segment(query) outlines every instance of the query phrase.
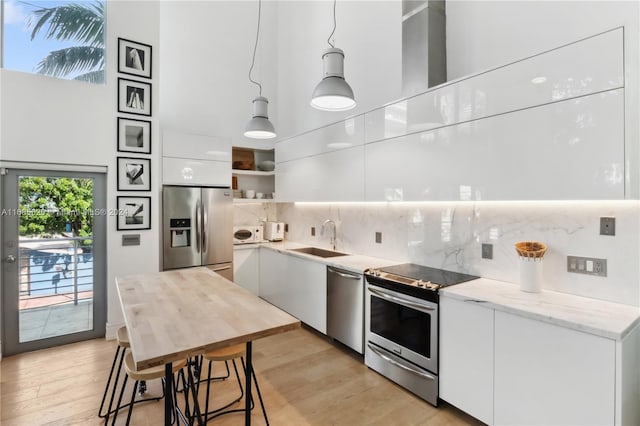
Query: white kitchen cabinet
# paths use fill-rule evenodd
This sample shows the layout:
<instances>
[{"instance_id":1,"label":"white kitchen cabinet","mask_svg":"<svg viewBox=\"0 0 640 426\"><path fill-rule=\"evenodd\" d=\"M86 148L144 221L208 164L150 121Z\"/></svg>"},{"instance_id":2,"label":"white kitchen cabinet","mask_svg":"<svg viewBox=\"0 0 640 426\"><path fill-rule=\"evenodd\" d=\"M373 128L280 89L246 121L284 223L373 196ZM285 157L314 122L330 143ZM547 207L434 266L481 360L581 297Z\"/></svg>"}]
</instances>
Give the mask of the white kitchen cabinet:
<instances>
[{"instance_id":1,"label":"white kitchen cabinet","mask_svg":"<svg viewBox=\"0 0 640 426\"><path fill-rule=\"evenodd\" d=\"M278 252L267 248L261 248L260 253L260 281L259 296L291 314L306 324L321 332L326 334L326 267L324 263L302 258L296 256Z\"/></svg>"},{"instance_id":2,"label":"white kitchen cabinet","mask_svg":"<svg viewBox=\"0 0 640 426\"><path fill-rule=\"evenodd\" d=\"M260 277L259 296L267 301L291 314L293 305L291 297L287 271L288 271L288 256L272 250L261 248L259 254L259 265Z\"/></svg>"},{"instance_id":3,"label":"white kitchen cabinet","mask_svg":"<svg viewBox=\"0 0 640 426\"><path fill-rule=\"evenodd\" d=\"M365 200L371 201L490 200L543 200L624 199L624 89L619 89L482 119L365 145ZM567 166L571 164L571 173L567 173Z\"/></svg>"},{"instance_id":4,"label":"white kitchen cabinet","mask_svg":"<svg viewBox=\"0 0 640 426\"><path fill-rule=\"evenodd\" d=\"M259 248L240 248L234 249L234 256L233 260L234 272L234 282L256 295L259 295L259 279L260 275L259 264Z\"/></svg>"},{"instance_id":5,"label":"white kitchen cabinet","mask_svg":"<svg viewBox=\"0 0 640 426\"><path fill-rule=\"evenodd\" d=\"M360 115L278 142L275 146L276 172L275 189L277 201L364 201L364 150L362 146L364 142L364 116Z\"/></svg>"},{"instance_id":6,"label":"white kitchen cabinet","mask_svg":"<svg viewBox=\"0 0 640 426\"><path fill-rule=\"evenodd\" d=\"M162 183L177 185L208 185L231 186L231 139L164 130L162 141Z\"/></svg>"},{"instance_id":7,"label":"white kitchen cabinet","mask_svg":"<svg viewBox=\"0 0 640 426\"><path fill-rule=\"evenodd\" d=\"M364 143L364 115L359 115L345 120L300 134L290 138L279 141L275 144L275 154L276 162L280 163L302 158L341 150L361 145Z\"/></svg>"},{"instance_id":8,"label":"white kitchen cabinet","mask_svg":"<svg viewBox=\"0 0 640 426\"><path fill-rule=\"evenodd\" d=\"M624 59L623 28L613 30L484 72L440 85L424 93L365 113L365 131L367 143L478 119L545 104L624 87Z\"/></svg>"},{"instance_id":9,"label":"white kitchen cabinet","mask_svg":"<svg viewBox=\"0 0 640 426\"><path fill-rule=\"evenodd\" d=\"M605 338L497 311L495 315L495 425L614 425L616 387L615 378L616 358L615 341Z\"/></svg>"},{"instance_id":10,"label":"white kitchen cabinet","mask_svg":"<svg viewBox=\"0 0 640 426\"><path fill-rule=\"evenodd\" d=\"M280 163L275 166L277 171L275 181L277 201L362 201L364 197L364 149L361 145L351 148L311 156Z\"/></svg>"},{"instance_id":11,"label":"white kitchen cabinet","mask_svg":"<svg viewBox=\"0 0 640 426\"><path fill-rule=\"evenodd\" d=\"M292 255L288 255L287 264L287 278L292 300L292 314L306 324L325 334L326 334L326 305L327 301L326 284L326 265L323 263L300 258Z\"/></svg>"},{"instance_id":12,"label":"white kitchen cabinet","mask_svg":"<svg viewBox=\"0 0 640 426\"><path fill-rule=\"evenodd\" d=\"M494 311L471 301L463 301L441 296L440 302L439 369L439 392L441 398L487 424L493 424L494 335Z\"/></svg>"}]
</instances>

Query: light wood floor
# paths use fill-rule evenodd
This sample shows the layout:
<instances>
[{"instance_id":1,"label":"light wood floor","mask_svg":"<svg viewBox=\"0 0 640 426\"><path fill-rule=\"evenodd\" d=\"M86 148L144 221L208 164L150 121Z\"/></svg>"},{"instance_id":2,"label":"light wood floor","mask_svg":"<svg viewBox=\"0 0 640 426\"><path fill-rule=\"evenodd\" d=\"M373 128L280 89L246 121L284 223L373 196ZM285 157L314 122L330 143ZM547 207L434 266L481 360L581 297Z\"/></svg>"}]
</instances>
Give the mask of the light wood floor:
<instances>
[{"instance_id":1,"label":"light wood floor","mask_svg":"<svg viewBox=\"0 0 640 426\"><path fill-rule=\"evenodd\" d=\"M304 328L299 330L263 339L254 343L254 362L271 425L475 425L482 424L445 403L436 409L369 369L351 352ZM4 426L62 425L102 425L97 413L104 386L115 350L115 342L99 339L5 358L1 361L0 424ZM132 424L138 426L161 425L163 417L163 401L136 405L133 411ZM235 380L214 384L215 396L214 401L221 401L237 390ZM229 414L209 423L217 425L243 425L243 414ZM253 413L253 424L263 425L262 413L257 408ZM149 385L149 394L160 394L160 384L152 381ZM122 411L117 424L124 424L126 412Z\"/></svg>"}]
</instances>

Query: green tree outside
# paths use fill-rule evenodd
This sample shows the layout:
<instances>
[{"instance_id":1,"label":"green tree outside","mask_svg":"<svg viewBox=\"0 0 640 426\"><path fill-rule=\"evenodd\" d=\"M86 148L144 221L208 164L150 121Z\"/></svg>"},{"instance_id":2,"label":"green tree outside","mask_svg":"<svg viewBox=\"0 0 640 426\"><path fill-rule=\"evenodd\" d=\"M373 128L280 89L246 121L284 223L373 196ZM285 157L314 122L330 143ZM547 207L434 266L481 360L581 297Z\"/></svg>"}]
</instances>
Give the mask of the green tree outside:
<instances>
[{"instance_id":1,"label":"green tree outside","mask_svg":"<svg viewBox=\"0 0 640 426\"><path fill-rule=\"evenodd\" d=\"M48 177L21 177L19 185L19 204L21 212L19 230L20 236L44 236L51 237L55 235L78 236L83 237L92 235L93 215L93 179ZM70 224L71 232L67 231L67 224Z\"/></svg>"}]
</instances>

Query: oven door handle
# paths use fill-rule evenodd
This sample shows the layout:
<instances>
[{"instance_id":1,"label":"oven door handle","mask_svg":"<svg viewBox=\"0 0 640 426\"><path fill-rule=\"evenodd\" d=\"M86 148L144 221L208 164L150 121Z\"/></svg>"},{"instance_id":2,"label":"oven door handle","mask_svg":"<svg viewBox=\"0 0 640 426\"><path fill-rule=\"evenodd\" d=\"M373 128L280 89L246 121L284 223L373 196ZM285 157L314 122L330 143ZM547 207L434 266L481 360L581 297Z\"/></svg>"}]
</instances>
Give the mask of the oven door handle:
<instances>
[{"instance_id":1,"label":"oven door handle","mask_svg":"<svg viewBox=\"0 0 640 426\"><path fill-rule=\"evenodd\" d=\"M434 311L434 308L425 304L418 303L414 302L401 298L392 295L379 289L369 286L368 288L371 293L382 298L413 308L423 311Z\"/></svg>"},{"instance_id":2,"label":"oven door handle","mask_svg":"<svg viewBox=\"0 0 640 426\"><path fill-rule=\"evenodd\" d=\"M435 377L429 374L416 370L405 365L393 359L385 354L380 350L368 343L368 348L373 352L384 360L404 370L430 380L435 380Z\"/></svg>"}]
</instances>

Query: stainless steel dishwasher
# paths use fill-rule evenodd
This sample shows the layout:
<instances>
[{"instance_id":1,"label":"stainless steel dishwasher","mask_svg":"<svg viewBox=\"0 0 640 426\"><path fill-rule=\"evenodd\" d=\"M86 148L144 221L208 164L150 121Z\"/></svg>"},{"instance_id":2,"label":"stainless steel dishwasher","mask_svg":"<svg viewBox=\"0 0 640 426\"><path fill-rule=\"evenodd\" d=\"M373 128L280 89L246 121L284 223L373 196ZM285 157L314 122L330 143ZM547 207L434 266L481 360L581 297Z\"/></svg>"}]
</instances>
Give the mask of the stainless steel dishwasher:
<instances>
[{"instance_id":1,"label":"stainless steel dishwasher","mask_svg":"<svg viewBox=\"0 0 640 426\"><path fill-rule=\"evenodd\" d=\"M364 332L364 292L363 275L327 266L327 335L350 347L361 354L364 352L363 340Z\"/></svg>"}]
</instances>

